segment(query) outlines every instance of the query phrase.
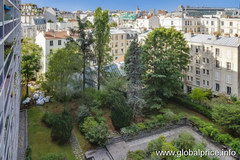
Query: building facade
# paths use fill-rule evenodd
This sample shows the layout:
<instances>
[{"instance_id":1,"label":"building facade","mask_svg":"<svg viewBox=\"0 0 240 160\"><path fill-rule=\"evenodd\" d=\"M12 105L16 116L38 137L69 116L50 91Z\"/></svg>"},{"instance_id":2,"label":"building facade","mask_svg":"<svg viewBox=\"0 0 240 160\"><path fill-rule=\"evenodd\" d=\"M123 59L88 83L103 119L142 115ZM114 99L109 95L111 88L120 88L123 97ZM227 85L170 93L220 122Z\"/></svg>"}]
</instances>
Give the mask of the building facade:
<instances>
[{"instance_id":1,"label":"building facade","mask_svg":"<svg viewBox=\"0 0 240 160\"><path fill-rule=\"evenodd\" d=\"M196 35L190 34L185 34L185 38L189 45L190 49L191 62L188 67L188 71L186 73L186 77L184 81L184 88L185 92L191 92L191 90L197 87L205 88L210 89L214 92L212 93L218 94L222 93L231 96L235 96L240 97L240 80L239 71L240 67L239 63L240 59L239 55L240 53L240 39L237 37L219 37L212 35L206 35L200 34Z\"/></svg>"},{"instance_id":2,"label":"building facade","mask_svg":"<svg viewBox=\"0 0 240 160\"><path fill-rule=\"evenodd\" d=\"M2 0L0 3L0 145L0 160L17 160L18 146L19 117L20 108L21 90L20 66L21 54L21 21L20 4L20 0Z\"/></svg>"}]
</instances>

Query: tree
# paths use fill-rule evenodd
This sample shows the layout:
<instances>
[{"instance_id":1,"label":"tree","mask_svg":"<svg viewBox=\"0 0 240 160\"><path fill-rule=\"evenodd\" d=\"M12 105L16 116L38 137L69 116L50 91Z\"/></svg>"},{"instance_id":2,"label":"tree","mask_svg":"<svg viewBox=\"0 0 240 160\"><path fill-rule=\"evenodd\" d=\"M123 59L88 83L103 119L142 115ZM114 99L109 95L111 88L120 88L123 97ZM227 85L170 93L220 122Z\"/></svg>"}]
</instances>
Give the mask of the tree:
<instances>
[{"instance_id":1,"label":"tree","mask_svg":"<svg viewBox=\"0 0 240 160\"><path fill-rule=\"evenodd\" d=\"M109 22L109 18L108 11L104 11L100 8L98 8L95 10L94 17L94 28L93 28L95 44L94 48L96 56L97 64L97 86L98 90L100 89L101 81L101 75L103 71L103 66L107 64L110 59L109 52L110 32L110 28L108 24Z\"/></svg>"},{"instance_id":2,"label":"tree","mask_svg":"<svg viewBox=\"0 0 240 160\"><path fill-rule=\"evenodd\" d=\"M63 22L65 20L61 17L59 17L57 18L58 22Z\"/></svg>"},{"instance_id":3,"label":"tree","mask_svg":"<svg viewBox=\"0 0 240 160\"><path fill-rule=\"evenodd\" d=\"M189 49L182 33L177 31L173 28L168 29L166 28L158 28L151 32L148 36L143 47L142 62L144 66L144 82L146 89L146 98L148 102L153 104L160 103L160 104L165 100L182 90L182 79L184 76L183 71L186 70L187 65L189 62Z\"/></svg>"},{"instance_id":4,"label":"tree","mask_svg":"<svg viewBox=\"0 0 240 160\"><path fill-rule=\"evenodd\" d=\"M89 29L93 29L94 27L94 25L88 20L86 20L85 25L86 23L86 28Z\"/></svg>"},{"instance_id":5,"label":"tree","mask_svg":"<svg viewBox=\"0 0 240 160\"><path fill-rule=\"evenodd\" d=\"M21 69L22 79L25 83L26 87L26 96L28 96L29 95L28 88L29 81L36 77L36 73L40 70L41 64L40 66L41 51L42 51L40 47L37 45L31 42L31 39L23 39L22 42L22 48L21 52L22 54Z\"/></svg>"},{"instance_id":6,"label":"tree","mask_svg":"<svg viewBox=\"0 0 240 160\"><path fill-rule=\"evenodd\" d=\"M71 97L74 93L78 92L81 88L79 84L79 81L76 85L77 78L73 75L81 73L82 69L82 59L78 52L77 48L75 43L67 42L66 47L55 51L49 56L48 72L46 74L46 80L47 80L44 87L48 90L50 91L50 92L57 100L62 101L66 100Z\"/></svg>"},{"instance_id":7,"label":"tree","mask_svg":"<svg viewBox=\"0 0 240 160\"><path fill-rule=\"evenodd\" d=\"M114 126L118 129L120 129L124 127L129 126L132 118L132 109L130 107L121 105L118 105L116 106L112 109L111 116L112 121Z\"/></svg>"},{"instance_id":8,"label":"tree","mask_svg":"<svg viewBox=\"0 0 240 160\"><path fill-rule=\"evenodd\" d=\"M240 109L239 105L233 104L217 104L219 105L215 105L213 108L212 116L213 118L219 125L224 126L225 126L233 131L238 135L240 134Z\"/></svg>"},{"instance_id":9,"label":"tree","mask_svg":"<svg viewBox=\"0 0 240 160\"><path fill-rule=\"evenodd\" d=\"M199 88L194 88L190 94L188 95L193 99L199 101L210 99L212 95L212 91L210 90Z\"/></svg>"},{"instance_id":10,"label":"tree","mask_svg":"<svg viewBox=\"0 0 240 160\"><path fill-rule=\"evenodd\" d=\"M72 30L73 33L75 33L79 34L79 38L76 41L72 38L70 38L71 43L72 42L74 42L78 45L80 53L82 57L83 61L83 68L82 73L83 77L83 81L82 86L83 84L83 90L85 89L86 81L86 71L88 60L92 57L92 53L91 46L93 42L93 40L92 33L85 30L89 27L91 27L89 23L92 23L88 21L85 22L85 23L81 21L82 20L78 17L77 16L78 26L78 30Z\"/></svg>"},{"instance_id":11,"label":"tree","mask_svg":"<svg viewBox=\"0 0 240 160\"><path fill-rule=\"evenodd\" d=\"M68 111L64 110L61 115L58 115L56 116L52 126L51 135L53 141L57 141L59 144L63 144L67 143L70 138L72 134L73 125L72 123L72 119L70 113Z\"/></svg>"},{"instance_id":12,"label":"tree","mask_svg":"<svg viewBox=\"0 0 240 160\"><path fill-rule=\"evenodd\" d=\"M128 103L133 109L133 117L134 117L141 112L141 110L143 107L145 102L141 97L140 90L141 92L142 85L142 81L141 83L142 78L142 74L143 68L140 57L142 52L137 41L135 39L131 44L125 56L125 69L128 81Z\"/></svg>"},{"instance_id":13,"label":"tree","mask_svg":"<svg viewBox=\"0 0 240 160\"><path fill-rule=\"evenodd\" d=\"M117 23L115 22L111 22L113 23L109 23L109 27L117 27Z\"/></svg>"}]
</instances>

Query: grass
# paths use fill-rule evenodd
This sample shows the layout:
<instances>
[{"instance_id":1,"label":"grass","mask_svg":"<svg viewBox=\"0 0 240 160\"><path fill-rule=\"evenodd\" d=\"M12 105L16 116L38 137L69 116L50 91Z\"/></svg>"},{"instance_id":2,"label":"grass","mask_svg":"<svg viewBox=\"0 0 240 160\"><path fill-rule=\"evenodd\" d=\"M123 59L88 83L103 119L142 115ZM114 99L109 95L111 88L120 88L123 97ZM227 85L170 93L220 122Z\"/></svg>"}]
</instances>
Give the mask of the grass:
<instances>
[{"instance_id":1,"label":"grass","mask_svg":"<svg viewBox=\"0 0 240 160\"><path fill-rule=\"evenodd\" d=\"M57 144L52 142L51 139L50 135L51 133L51 129L46 127L41 121L42 117L44 114L46 110L58 112L62 110L63 106L56 104L48 104L48 107L44 106L45 107L34 107L28 110L28 115L29 143L30 147L31 145L32 151L32 159L35 160L40 160L42 156L43 156L49 153L61 153L65 154L68 160L75 160L75 158L71 148L70 144L68 144L61 146Z\"/></svg>"}]
</instances>

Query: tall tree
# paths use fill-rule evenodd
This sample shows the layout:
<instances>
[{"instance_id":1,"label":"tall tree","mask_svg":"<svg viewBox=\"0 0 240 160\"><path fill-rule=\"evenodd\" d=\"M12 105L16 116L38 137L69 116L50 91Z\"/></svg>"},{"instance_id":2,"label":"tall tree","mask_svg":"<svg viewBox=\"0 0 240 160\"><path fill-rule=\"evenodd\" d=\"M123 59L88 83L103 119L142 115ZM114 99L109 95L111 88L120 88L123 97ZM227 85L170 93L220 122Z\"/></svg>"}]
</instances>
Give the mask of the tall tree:
<instances>
[{"instance_id":1,"label":"tall tree","mask_svg":"<svg viewBox=\"0 0 240 160\"><path fill-rule=\"evenodd\" d=\"M92 34L91 32L86 30L89 26L91 22L87 21L85 23L78 17L77 16L78 26L78 30L72 30L73 33L77 33L79 36L79 37L75 42L74 39L72 38L70 38L70 41L76 43L79 47L80 54L82 55L83 63L83 69L82 73L83 77L83 81L82 85L83 90L85 89L86 81L86 70L88 62L88 60L92 57L92 53L91 46L93 43L93 39Z\"/></svg>"},{"instance_id":2,"label":"tall tree","mask_svg":"<svg viewBox=\"0 0 240 160\"><path fill-rule=\"evenodd\" d=\"M151 32L148 36L143 47L144 51L142 55L142 59L144 67L144 83L146 87L146 99L153 104L161 104L162 102L180 91L182 86L183 71L186 70L187 65L189 62L189 49L182 33L177 31L173 28L168 29L164 28L158 28Z\"/></svg>"},{"instance_id":3,"label":"tall tree","mask_svg":"<svg viewBox=\"0 0 240 160\"><path fill-rule=\"evenodd\" d=\"M40 66L41 51L42 51L40 47L37 45L31 42L31 39L23 39L22 42L22 51L21 49L22 54L21 69L22 79L25 83L26 87L26 96L30 95L29 94L28 87L29 81L36 77L36 73L40 70L41 64Z\"/></svg>"},{"instance_id":4,"label":"tall tree","mask_svg":"<svg viewBox=\"0 0 240 160\"><path fill-rule=\"evenodd\" d=\"M141 62L141 55L142 51L137 41L135 40L131 43L126 55L125 56L125 69L128 81L128 103L133 109L133 116L135 119L135 116L139 114L145 102L141 97L142 81L141 83L142 78L143 66Z\"/></svg>"},{"instance_id":5,"label":"tall tree","mask_svg":"<svg viewBox=\"0 0 240 160\"><path fill-rule=\"evenodd\" d=\"M104 11L100 8L98 8L95 10L94 17L94 28L93 28L95 44L94 48L96 56L97 64L97 86L98 90L100 89L101 81L101 75L103 71L103 65L106 65L110 59L109 52L110 32L110 28L108 24L109 22L109 16L108 11Z\"/></svg>"},{"instance_id":6,"label":"tall tree","mask_svg":"<svg viewBox=\"0 0 240 160\"><path fill-rule=\"evenodd\" d=\"M55 97L56 99L61 101L66 100L71 97L74 93L78 91L80 87L79 82L76 84L77 79L74 75L81 73L82 69L82 57L78 54L79 52L77 46L76 48L76 43L67 42L66 47L55 51L51 54L50 54L48 67L48 71L46 74L46 83L45 88L51 92Z\"/></svg>"}]
</instances>

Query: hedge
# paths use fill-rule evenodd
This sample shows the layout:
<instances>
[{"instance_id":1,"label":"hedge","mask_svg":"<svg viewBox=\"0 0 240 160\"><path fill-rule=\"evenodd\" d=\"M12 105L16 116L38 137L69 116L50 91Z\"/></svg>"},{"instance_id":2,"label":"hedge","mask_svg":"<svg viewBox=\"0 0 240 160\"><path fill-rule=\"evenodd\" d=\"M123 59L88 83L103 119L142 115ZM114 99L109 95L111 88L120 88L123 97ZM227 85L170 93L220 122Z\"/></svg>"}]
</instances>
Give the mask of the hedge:
<instances>
[{"instance_id":1,"label":"hedge","mask_svg":"<svg viewBox=\"0 0 240 160\"><path fill-rule=\"evenodd\" d=\"M230 135L229 134L225 134L221 133L221 132L214 124L210 123L208 123L204 121L197 117L193 116L188 119L193 123L194 123L199 130L201 132L205 135L209 137L214 140L214 141L219 143L230 147L240 155L240 139L238 138L234 138Z\"/></svg>"},{"instance_id":2,"label":"hedge","mask_svg":"<svg viewBox=\"0 0 240 160\"><path fill-rule=\"evenodd\" d=\"M195 111L205 116L210 119L212 119L212 114L211 116L212 110L212 108L208 106L203 105L196 102L195 102L188 97L184 97L174 96L176 97L172 97L171 100L178 104L183 105L181 106L186 107Z\"/></svg>"}]
</instances>

